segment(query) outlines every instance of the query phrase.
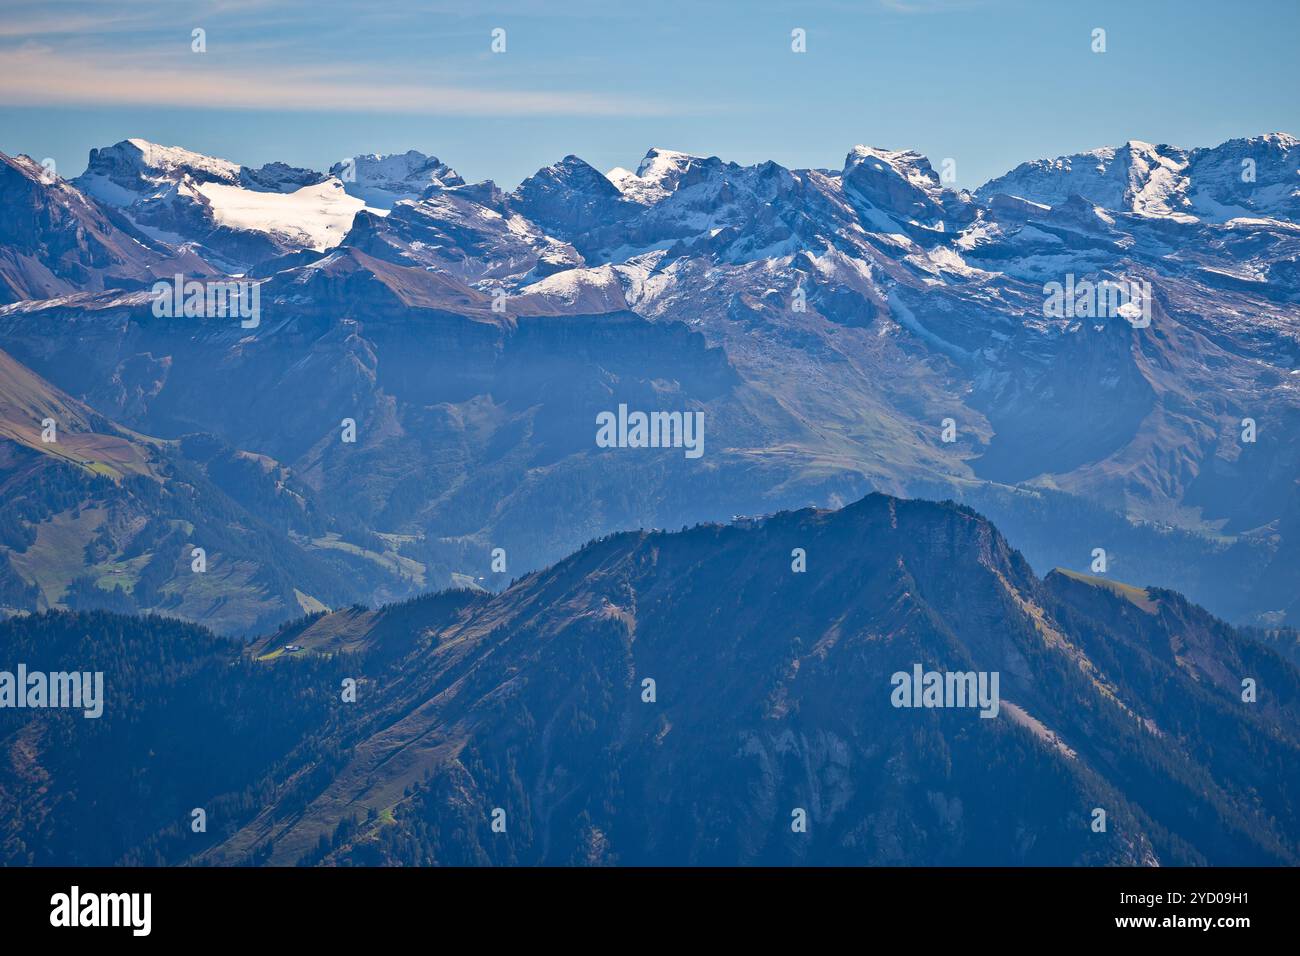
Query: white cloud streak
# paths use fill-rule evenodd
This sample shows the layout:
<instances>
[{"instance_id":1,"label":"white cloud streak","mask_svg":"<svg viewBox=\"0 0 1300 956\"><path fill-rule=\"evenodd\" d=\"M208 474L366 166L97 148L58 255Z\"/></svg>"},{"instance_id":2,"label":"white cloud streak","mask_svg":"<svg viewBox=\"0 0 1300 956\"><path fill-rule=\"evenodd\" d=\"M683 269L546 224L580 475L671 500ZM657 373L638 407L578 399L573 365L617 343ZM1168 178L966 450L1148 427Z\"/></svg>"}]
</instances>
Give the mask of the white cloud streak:
<instances>
[{"instance_id":1,"label":"white cloud streak","mask_svg":"<svg viewBox=\"0 0 1300 956\"><path fill-rule=\"evenodd\" d=\"M343 65L331 69L270 64L220 66L195 53L192 61L89 53L64 53L47 46L29 43L15 49L0 50L0 102L12 105L43 106L133 105L208 108L315 111L369 111L405 114L496 116L582 115L587 116L641 116L665 114L669 109L651 100L589 92L517 89L379 79Z\"/></svg>"}]
</instances>

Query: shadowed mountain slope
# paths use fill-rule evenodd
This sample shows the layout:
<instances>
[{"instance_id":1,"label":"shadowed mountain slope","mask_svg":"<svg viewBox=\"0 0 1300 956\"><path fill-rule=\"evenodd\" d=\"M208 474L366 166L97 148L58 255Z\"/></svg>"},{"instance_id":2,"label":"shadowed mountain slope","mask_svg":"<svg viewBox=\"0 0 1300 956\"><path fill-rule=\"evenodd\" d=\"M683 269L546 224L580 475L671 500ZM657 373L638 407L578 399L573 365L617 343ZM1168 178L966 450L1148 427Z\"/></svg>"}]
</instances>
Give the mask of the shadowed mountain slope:
<instances>
[{"instance_id":1,"label":"shadowed mountain slope","mask_svg":"<svg viewBox=\"0 0 1300 956\"><path fill-rule=\"evenodd\" d=\"M323 668L309 728L259 773L247 766L220 794L204 783L174 802L172 824L123 854L201 863L622 864L1293 864L1300 860L1300 670L1174 594L1057 572L1040 581L991 524L965 507L872 495L837 512L807 510L675 532L632 532L604 538L497 594L446 592L374 610L351 608L297 622L250 649L259 681L302 687L304 669ZM984 719L978 707L894 707L892 675L926 670L999 674L997 715ZM221 800L205 835L183 830L185 812ZM28 813L43 803L11 770L4 784ZM27 766L75 759L75 753L42 755L27 747ZM121 718L111 693L101 727L112 735ZM8 751L31 731L9 717ZM237 803L231 795L247 786L262 800ZM1243 701L1244 678L1256 681L1258 700ZM356 680L354 702L340 692L342 676ZM792 829L796 809L806 813L807 832ZM1104 833L1092 828L1097 808L1107 814ZM292 708L283 723L298 727L303 713ZM14 621L12 635L37 625Z\"/></svg>"}]
</instances>

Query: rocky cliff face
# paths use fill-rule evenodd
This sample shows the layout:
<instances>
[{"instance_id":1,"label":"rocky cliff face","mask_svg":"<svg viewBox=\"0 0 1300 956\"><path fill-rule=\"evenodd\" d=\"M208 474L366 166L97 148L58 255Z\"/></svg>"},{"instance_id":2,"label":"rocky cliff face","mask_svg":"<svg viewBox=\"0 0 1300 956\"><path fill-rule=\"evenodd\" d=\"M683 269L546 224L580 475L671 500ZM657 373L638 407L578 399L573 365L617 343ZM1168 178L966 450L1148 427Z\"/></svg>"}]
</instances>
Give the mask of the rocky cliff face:
<instances>
[{"instance_id":1,"label":"rocky cliff face","mask_svg":"<svg viewBox=\"0 0 1300 956\"><path fill-rule=\"evenodd\" d=\"M212 274L213 270L194 254L148 239L128 222L88 199L75 188L26 156L12 158L0 153L0 304L26 300L42 300L112 288L139 288L156 277L180 271L193 275Z\"/></svg>"}]
</instances>

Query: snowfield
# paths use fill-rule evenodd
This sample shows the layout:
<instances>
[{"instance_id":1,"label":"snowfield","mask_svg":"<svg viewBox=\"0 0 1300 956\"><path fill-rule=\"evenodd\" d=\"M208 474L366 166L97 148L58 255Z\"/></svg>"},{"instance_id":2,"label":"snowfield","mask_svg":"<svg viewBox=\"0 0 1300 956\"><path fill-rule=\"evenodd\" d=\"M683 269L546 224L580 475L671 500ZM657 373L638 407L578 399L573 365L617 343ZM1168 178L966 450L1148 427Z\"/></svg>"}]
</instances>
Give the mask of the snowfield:
<instances>
[{"instance_id":1,"label":"snowfield","mask_svg":"<svg viewBox=\"0 0 1300 956\"><path fill-rule=\"evenodd\" d=\"M210 202L218 224L236 229L261 232L285 237L305 248L321 251L337 246L351 226L356 213L365 208L378 215L386 215L387 211L367 207L364 201L348 194L339 180L331 179L318 185L308 186L291 193L257 192L239 187L214 183L200 184L197 190Z\"/></svg>"}]
</instances>

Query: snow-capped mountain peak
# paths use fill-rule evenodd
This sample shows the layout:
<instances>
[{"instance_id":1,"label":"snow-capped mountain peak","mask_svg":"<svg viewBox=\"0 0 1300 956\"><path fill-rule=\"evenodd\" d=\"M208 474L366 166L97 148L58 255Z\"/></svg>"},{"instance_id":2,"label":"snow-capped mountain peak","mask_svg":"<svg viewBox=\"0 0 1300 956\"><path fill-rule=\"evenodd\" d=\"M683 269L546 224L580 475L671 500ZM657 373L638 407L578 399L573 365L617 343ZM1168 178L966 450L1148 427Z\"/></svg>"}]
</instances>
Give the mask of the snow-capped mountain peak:
<instances>
[{"instance_id":1,"label":"snow-capped mountain peak","mask_svg":"<svg viewBox=\"0 0 1300 956\"><path fill-rule=\"evenodd\" d=\"M132 138L97 152L112 153L128 162L132 157L130 148L134 148L138 168L166 175L188 174L197 179L209 179L233 182L237 181L242 166L227 160L209 156L180 147L162 145L138 138ZM96 163L96 151L92 151L91 166Z\"/></svg>"},{"instance_id":2,"label":"snow-capped mountain peak","mask_svg":"<svg viewBox=\"0 0 1300 956\"><path fill-rule=\"evenodd\" d=\"M680 151L654 147L649 150L639 164L635 173L618 166L605 175L627 199L642 205L654 205L666 198L687 182L691 169L698 169L704 165L721 166L721 161L715 158L708 159Z\"/></svg>"},{"instance_id":3,"label":"snow-capped mountain peak","mask_svg":"<svg viewBox=\"0 0 1300 956\"><path fill-rule=\"evenodd\" d=\"M1227 222L1237 218L1282 220L1294 222L1300 219L1300 140L1288 133L1277 132L1254 137L1233 139L1213 148L1193 150L1189 173L1191 180L1189 197L1196 215L1208 222Z\"/></svg>"},{"instance_id":4,"label":"snow-capped mountain peak","mask_svg":"<svg viewBox=\"0 0 1300 956\"><path fill-rule=\"evenodd\" d=\"M87 170L74 181L76 186L100 202L120 209L133 224L155 239L176 245L183 241L196 242L205 258L239 272L256 260L302 249L324 250L340 241L363 202L345 194L339 182L320 172L275 162L256 168L182 148L133 138L91 152Z\"/></svg>"},{"instance_id":5,"label":"snow-capped mountain peak","mask_svg":"<svg viewBox=\"0 0 1300 956\"><path fill-rule=\"evenodd\" d=\"M660 181L685 168L692 162L700 162L705 158L680 151L656 147L651 147L638 166L637 175L642 179Z\"/></svg>"},{"instance_id":6,"label":"snow-capped mountain peak","mask_svg":"<svg viewBox=\"0 0 1300 956\"><path fill-rule=\"evenodd\" d=\"M875 209L880 215L869 216L872 225L884 231L895 231L897 225L910 223L934 228L950 218L944 203L953 201L957 194L944 190L928 159L914 150L897 151L859 145L852 148L846 157L842 177L846 195Z\"/></svg>"},{"instance_id":7,"label":"snow-capped mountain peak","mask_svg":"<svg viewBox=\"0 0 1300 956\"><path fill-rule=\"evenodd\" d=\"M1235 218L1295 219L1300 209L1300 144L1291 134L1278 132L1245 139L1233 139L1214 147L1189 149L1131 139L1120 147L1105 147L1074 154L1024 163L976 190L976 196L983 202L1000 193L1055 207L1076 194L1107 209L1146 217L1225 222Z\"/></svg>"},{"instance_id":8,"label":"snow-capped mountain peak","mask_svg":"<svg viewBox=\"0 0 1300 956\"><path fill-rule=\"evenodd\" d=\"M845 169L865 163L874 163L876 168L882 171L886 167L904 178L913 185L926 190L940 188L940 182L927 157L914 150L892 150L858 144L851 148L845 160Z\"/></svg>"},{"instance_id":9,"label":"snow-capped mountain peak","mask_svg":"<svg viewBox=\"0 0 1300 956\"><path fill-rule=\"evenodd\" d=\"M358 155L331 166L330 174L341 180L349 194L362 199L369 206L384 209L391 208L398 200L419 199L431 187L446 188L464 185L465 181L454 169L434 156L427 155L417 150L409 150L405 153Z\"/></svg>"},{"instance_id":10,"label":"snow-capped mountain peak","mask_svg":"<svg viewBox=\"0 0 1300 956\"><path fill-rule=\"evenodd\" d=\"M1002 193L1053 206L1059 205L1071 196L1077 194L1108 209L1150 215L1169 215L1182 212L1186 183L1184 174L1188 161L1187 150L1131 140L1122 146L1098 148L1075 154L1023 163L1008 173L985 184L975 194L981 198Z\"/></svg>"}]
</instances>

